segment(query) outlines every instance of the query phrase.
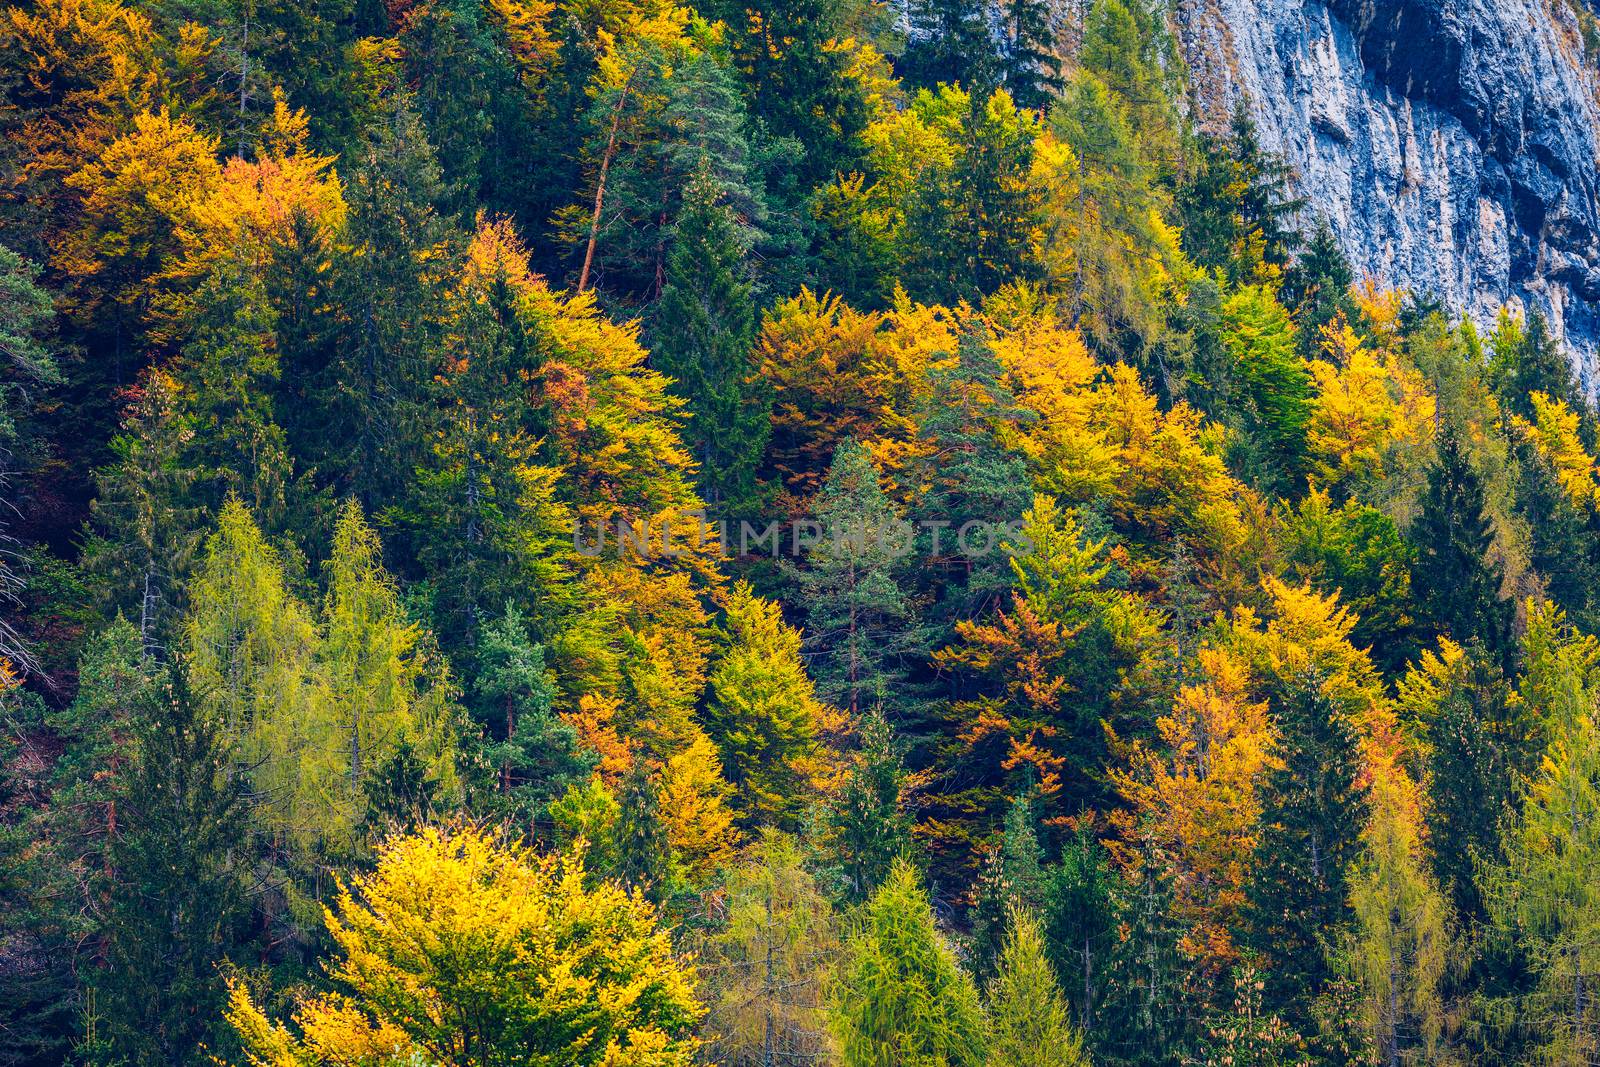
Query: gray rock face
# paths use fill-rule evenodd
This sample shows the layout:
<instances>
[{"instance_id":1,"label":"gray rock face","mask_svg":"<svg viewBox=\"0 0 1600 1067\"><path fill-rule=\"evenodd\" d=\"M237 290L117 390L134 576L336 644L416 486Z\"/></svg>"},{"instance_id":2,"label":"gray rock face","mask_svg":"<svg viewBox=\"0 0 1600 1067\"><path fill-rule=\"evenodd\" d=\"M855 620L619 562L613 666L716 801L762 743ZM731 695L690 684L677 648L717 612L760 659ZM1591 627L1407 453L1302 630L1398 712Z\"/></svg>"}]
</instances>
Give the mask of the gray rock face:
<instances>
[{"instance_id":1,"label":"gray rock face","mask_svg":"<svg viewBox=\"0 0 1600 1067\"><path fill-rule=\"evenodd\" d=\"M1591 394L1600 383L1600 111L1593 72L1586 69L1575 17L1564 0L1181 0L1180 31L1205 119L1222 120L1235 100L1243 98L1261 126L1263 144L1282 152L1295 169L1310 213L1326 217L1359 274L1434 295L1480 323L1491 323L1501 307L1542 310L1565 341Z\"/></svg>"}]
</instances>

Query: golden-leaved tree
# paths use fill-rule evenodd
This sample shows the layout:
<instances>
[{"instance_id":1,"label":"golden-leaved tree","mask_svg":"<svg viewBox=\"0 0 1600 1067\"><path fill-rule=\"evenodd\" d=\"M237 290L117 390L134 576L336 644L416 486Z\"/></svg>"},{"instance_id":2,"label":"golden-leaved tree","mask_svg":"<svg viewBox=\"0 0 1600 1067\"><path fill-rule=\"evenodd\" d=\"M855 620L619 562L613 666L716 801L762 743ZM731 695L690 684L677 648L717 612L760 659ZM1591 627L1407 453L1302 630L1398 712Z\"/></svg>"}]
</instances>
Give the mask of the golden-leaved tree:
<instances>
[{"instance_id":1,"label":"golden-leaved tree","mask_svg":"<svg viewBox=\"0 0 1600 1067\"><path fill-rule=\"evenodd\" d=\"M692 965L676 956L651 904L609 882L590 883L580 855L540 856L481 829L465 826L392 839L380 851L376 869L343 886L325 921L336 952L328 971L337 990L303 1000L289 1026L269 1020L242 985L234 986L227 1015L252 1067L309 1067L329 1064L434 1063L471 1067L625 1067L687 1067L695 1061L695 1028L702 1014Z\"/></svg>"}]
</instances>

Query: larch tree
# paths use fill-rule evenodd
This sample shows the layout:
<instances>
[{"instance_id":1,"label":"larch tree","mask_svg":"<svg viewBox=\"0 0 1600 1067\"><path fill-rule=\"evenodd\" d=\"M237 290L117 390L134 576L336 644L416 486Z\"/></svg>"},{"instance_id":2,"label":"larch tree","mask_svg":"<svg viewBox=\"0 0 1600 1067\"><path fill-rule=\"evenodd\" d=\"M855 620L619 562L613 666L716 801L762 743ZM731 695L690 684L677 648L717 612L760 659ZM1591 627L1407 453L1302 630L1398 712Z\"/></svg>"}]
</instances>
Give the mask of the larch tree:
<instances>
[{"instance_id":1,"label":"larch tree","mask_svg":"<svg viewBox=\"0 0 1600 1067\"><path fill-rule=\"evenodd\" d=\"M998 972L988 989L989 1037L989 1067L1081 1067L1089 1062L1080 1036L1073 1025L1067 1001L1058 985L1046 953L1044 935L1038 918L1028 912L1015 913L998 962Z\"/></svg>"},{"instance_id":2,"label":"larch tree","mask_svg":"<svg viewBox=\"0 0 1600 1067\"><path fill-rule=\"evenodd\" d=\"M804 862L804 848L793 838L769 829L729 868L725 924L707 936L698 960L706 984L708 1008L708 1053L731 1067L755 1067L782 1062L825 1062L833 1046L828 1027L828 989L841 952L837 917Z\"/></svg>"},{"instance_id":3,"label":"larch tree","mask_svg":"<svg viewBox=\"0 0 1600 1067\"><path fill-rule=\"evenodd\" d=\"M833 1005L833 1029L838 1041L841 1063L848 1067L883 1067L912 1062L938 1067L975 1067L986 1062L985 1022L977 991L934 923L928 898L913 867L901 860L866 905L847 942Z\"/></svg>"},{"instance_id":4,"label":"larch tree","mask_svg":"<svg viewBox=\"0 0 1600 1067\"><path fill-rule=\"evenodd\" d=\"M735 789L746 819L754 823L792 824L806 802L819 765L818 749L829 714L817 699L801 655L802 633L784 623L779 606L754 594L746 582L733 588L726 607L724 652L711 674L707 729L721 751L727 779Z\"/></svg>"}]
</instances>

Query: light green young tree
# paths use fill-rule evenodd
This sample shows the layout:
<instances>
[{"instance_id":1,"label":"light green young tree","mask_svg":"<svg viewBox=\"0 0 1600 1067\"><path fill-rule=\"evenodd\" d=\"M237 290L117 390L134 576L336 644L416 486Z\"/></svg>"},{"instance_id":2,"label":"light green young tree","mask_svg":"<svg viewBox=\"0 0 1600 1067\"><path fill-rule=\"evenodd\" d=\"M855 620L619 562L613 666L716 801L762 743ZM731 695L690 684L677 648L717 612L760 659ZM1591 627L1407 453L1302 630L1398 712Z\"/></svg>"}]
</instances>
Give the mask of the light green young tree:
<instances>
[{"instance_id":1,"label":"light green young tree","mask_svg":"<svg viewBox=\"0 0 1600 1067\"><path fill-rule=\"evenodd\" d=\"M986 1062L985 1021L976 988L935 925L929 901L914 867L902 860L896 862L884 884L867 903L850 938L833 1005L833 1027L844 1067L976 1067Z\"/></svg>"},{"instance_id":2,"label":"light green young tree","mask_svg":"<svg viewBox=\"0 0 1600 1067\"><path fill-rule=\"evenodd\" d=\"M1420 839L1417 790L1399 767L1379 766L1369 790L1370 814L1362 851L1351 877L1353 924L1344 961L1362 991L1360 1010L1376 1060L1393 1066L1420 1058L1430 1063L1441 1036L1446 1012L1441 987L1450 955L1447 904L1427 866Z\"/></svg>"},{"instance_id":3,"label":"light green young tree","mask_svg":"<svg viewBox=\"0 0 1600 1067\"><path fill-rule=\"evenodd\" d=\"M791 823L810 800L807 781L813 766L824 709L802 664L800 632L784 623L779 605L755 595L747 584L741 582L730 592L724 627L726 649L710 678L712 696L706 725L722 752L727 778L736 789L746 818L756 822Z\"/></svg>"},{"instance_id":4,"label":"light green young tree","mask_svg":"<svg viewBox=\"0 0 1600 1067\"><path fill-rule=\"evenodd\" d=\"M1072 1025L1070 1010L1046 955L1044 938L1039 921L1032 913L1018 911L1011 914L1010 933L1000 958L998 973L989 989L990 1026L988 1067L1080 1067L1088 1063L1080 1036Z\"/></svg>"}]
</instances>

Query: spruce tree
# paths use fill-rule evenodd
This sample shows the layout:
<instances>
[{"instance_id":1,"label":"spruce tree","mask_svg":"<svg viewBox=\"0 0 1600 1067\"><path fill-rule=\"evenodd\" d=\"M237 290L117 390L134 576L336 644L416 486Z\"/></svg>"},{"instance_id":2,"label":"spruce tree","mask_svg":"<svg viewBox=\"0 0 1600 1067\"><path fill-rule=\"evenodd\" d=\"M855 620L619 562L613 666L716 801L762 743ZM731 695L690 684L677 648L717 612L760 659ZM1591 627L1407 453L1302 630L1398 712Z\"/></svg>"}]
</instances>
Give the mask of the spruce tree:
<instances>
[{"instance_id":1,"label":"spruce tree","mask_svg":"<svg viewBox=\"0 0 1600 1067\"><path fill-rule=\"evenodd\" d=\"M1449 843L1449 847L1430 849L1434 874L1463 921L1481 921L1486 915L1478 873L1502 862L1501 830L1512 811L1519 785L1533 769L1539 732L1531 709L1511 691L1499 668L1476 643L1465 650L1465 668L1453 676L1423 726L1427 747L1431 803L1426 810L1429 839Z\"/></svg>"},{"instance_id":2,"label":"spruce tree","mask_svg":"<svg viewBox=\"0 0 1600 1067\"><path fill-rule=\"evenodd\" d=\"M859 728L859 749L844 782L838 802L829 807L829 821L847 898L852 903L864 901L883 883L895 861L912 854L912 820L906 806L907 773L891 727L876 708L862 717Z\"/></svg>"},{"instance_id":3,"label":"spruce tree","mask_svg":"<svg viewBox=\"0 0 1600 1067\"><path fill-rule=\"evenodd\" d=\"M547 633L570 604L572 519L556 487L558 470L540 454L542 438L548 429L528 390L539 361L539 333L526 308L531 283L523 250L507 225L493 225L479 230L460 281L445 303L442 335L430 355L434 368L422 427L428 432L413 478L401 487L402 503L383 517L407 530L409 551L435 581L434 620L441 641L450 652L471 648L479 630L509 602L534 615L533 623Z\"/></svg>"},{"instance_id":4,"label":"spruce tree","mask_svg":"<svg viewBox=\"0 0 1600 1067\"><path fill-rule=\"evenodd\" d=\"M1010 0L1004 11L1004 47L999 62L1001 85L1008 91L1018 108L1041 113L1047 111L1064 84L1061 74L1061 60L1055 33L1052 26L1050 5L1042 0Z\"/></svg>"},{"instance_id":5,"label":"spruce tree","mask_svg":"<svg viewBox=\"0 0 1600 1067\"><path fill-rule=\"evenodd\" d=\"M818 653L814 668L819 696L857 716L870 706L904 697L895 687L905 674L903 663L915 650L913 607L900 579L912 536L884 492L871 457L862 445L851 439L840 445L814 507L819 532L802 569L785 564L786 571L798 585L798 597L806 615L809 644Z\"/></svg>"},{"instance_id":6,"label":"spruce tree","mask_svg":"<svg viewBox=\"0 0 1600 1067\"><path fill-rule=\"evenodd\" d=\"M1001 74L1001 59L988 24L987 5L979 0L913 0L908 5L909 40L899 66L899 72L906 83L917 88L933 89L942 84L961 86L976 96L986 96L996 85Z\"/></svg>"},{"instance_id":7,"label":"spruce tree","mask_svg":"<svg viewBox=\"0 0 1600 1067\"><path fill-rule=\"evenodd\" d=\"M762 391L751 366L750 353L756 330L755 311L747 261L748 251L732 210L724 201L723 189L704 170L691 180L673 238L673 249L667 264L667 285L655 310L653 364L677 383L675 391L686 400L690 419L683 438L698 462L701 494L710 506L744 514L755 504L755 475L770 428Z\"/></svg>"},{"instance_id":8,"label":"spruce tree","mask_svg":"<svg viewBox=\"0 0 1600 1067\"><path fill-rule=\"evenodd\" d=\"M493 776L491 810L505 811L523 822L543 813L548 803L587 778L594 762L582 751L575 729L554 713L555 686L543 645L531 641L523 617L510 602L501 616L484 626L477 646L477 674L472 687L471 711L485 733L485 755Z\"/></svg>"},{"instance_id":9,"label":"spruce tree","mask_svg":"<svg viewBox=\"0 0 1600 1067\"><path fill-rule=\"evenodd\" d=\"M751 116L774 141L792 143L799 157L792 165L801 196L841 173L859 169L864 149L859 136L869 122L869 109L863 84L850 73L851 53L836 44L850 36L871 31L872 10L858 0L712 0L705 12L719 16L730 29L727 42L734 68L743 78Z\"/></svg>"},{"instance_id":10,"label":"spruce tree","mask_svg":"<svg viewBox=\"0 0 1600 1067\"><path fill-rule=\"evenodd\" d=\"M1280 732L1278 755L1282 765L1271 770L1261 788L1262 812L1253 879L1248 887L1249 945L1265 961L1269 1010L1281 1010L1290 1021L1304 1027L1311 1002L1332 976L1327 951L1350 915L1347 881L1349 865L1356 856L1366 815L1360 787L1361 757L1351 706L1330 688L1325 677L1314 671L1285 679L1271 688L1268 700Z\"/></svg>"},{"instance_id":11,"label":"spruce tree","mask_svg":"<svg viewBox=\"0 0 1600 1067\"><path fill-rule=\"evenodd\" d=\"M1302 353L1309 356L1320 342L1319 330L1342 312L1349 314L1353 309L1350 291L1354 278L1352 269L1326 220L1319 218L1302 251L1285 275L1282 296L1300 330Z\"/></svg>"},{"instance_id":12,"label":"spruce tree","mask_svg":"<svg viewBox=\"0 0 1600 1067\"><path fill-rule=\"evenodd\" d=\"M622 783L614 839L616 867L612 873L623 885L638 890L659 904L670 895L673 857L661 816L657 781L646 760L636 757Z\"/></svg>"},{"instance_id":13,"label":"spruce tree","mask_svg":"<svg viewBox=\"0 0 1600 1067\"><path fill-rule=\"evenodd\" d=\"M973 970L981 984L992 976L1009 939L1016 934L1014 919L1019 914L1037 916L1043 913L1047 884L1030 791L1019 794L1012 801L999 842L989 849L975 889L976 899L971 913Z\"/></svg>"},{"instance_id":14,"label":"spruce tree","mask_svg":"<svg viewBox=\"0 0 1600 1067\"><path fill-rule=\"evenodd\" d=\"M1413 573L1413 587L1419 595L1418 618L1422 623L1462 644L1477 639L1491 655L1505 655L1510 613L1499 597L1499 578L1489 562L1492 534L1487 514L1483 484L1454 426L1447 424L1437 437L1437 460L1430 471L1420 513L1408 534L1417 547L1417 558Z\"/></svg>"},{"instance_id":15,"label":"spruce tree","mask_svg":"<svg viewBox=\"0 0 1600 1067\"><path fill-rule=\"evenodd\" d=\"M1118 932L1114 892L1117 876L1101 843L1096 839L1088 822L1083 820L1063 845L1060 860L1048 873L1045 894L1044 923L1052 962L1067 994L1079 1032L1090 1033L1096 1028L1102 1005L1107 960Z\"/></svg>"},{"instance_id":16,"label":"spruce tree","mask_svg":"<svg viewBox=\"0 0 1600 1067\"><path fill-rule=\"evenodd\" d=\"M92 1057L102 1063L128 1062L197 1065L213 1062L203 1046L216 1047L226 992L219 966L241 947L248 910L247 821L241 790L219 724L191 699L181 675L174 673L143 702L130 746L134 759L117 793L120 827L110 849L105 924L105 967L93 978Z\"/></svg>"},{"instance_id":17,"label":"spruce tree","mask_svg":"<svg viewBox=\"0 0 1600 1067\"><path fill-rule=\"evenodd\" d=\"M1232 283L1243 284L1264 280L1261 273L1281 271L1301 240L1289 223L1305 204L1293 194L1290 185L1292 171L1282 158L1262 148L1259 132L1243 100L1237 103L1224 136L1201 135L1199 158L1179 193L1178 204L1183 213L1183 241L1185 249L1201 266L1224 269Z\"/></svg>"},{"instance_id":18,"label":"spruce tree","mask_svg":"<svg viewBox=\"0 0 1600 1067\"><path fill-rule=\"evenodd\" d=\"M184 582L202 537L202 512L193 503L192 490L198 473L185 455L191 429L172 377L152 370L133 393L120 434L111 443L114 460L96 473L97 495L91 506L91 533L84 552L84 565L113 607L135 620L146 655L160 659L171 646L173 633L184 606Z\"/></svg>"},{"instance_id":19,"label":"spruce tree","mask_svg":"<svg viewBox=\"0 0 1600 1067\"><path fill-rule=\"evenodd\" d=\"M403 92L393 92L376 126L366 131L352 161L353 175L347 191L350 213L345 236L351 250L334 258L333 297L337 305L337 327L315 363L303 370L310 375L313 405L298 415L295 437L305 443L307 462L331 480L337 492L354 494L373 515L393 502L415 468L423 447L422 402L429 375L428 356L438 314L440 252L448 233L435 208L444 194L438 165L421 124Z\"/></svg>"}]
</instances>

